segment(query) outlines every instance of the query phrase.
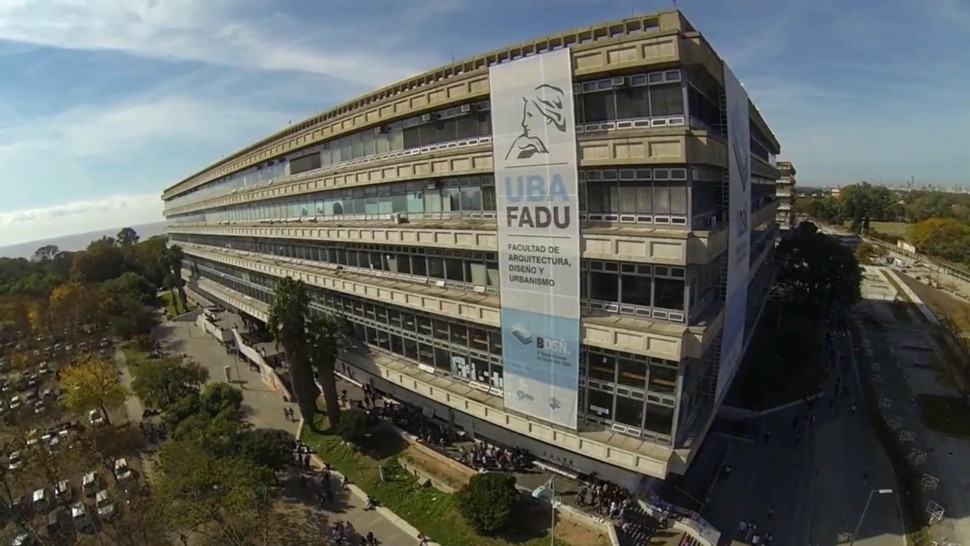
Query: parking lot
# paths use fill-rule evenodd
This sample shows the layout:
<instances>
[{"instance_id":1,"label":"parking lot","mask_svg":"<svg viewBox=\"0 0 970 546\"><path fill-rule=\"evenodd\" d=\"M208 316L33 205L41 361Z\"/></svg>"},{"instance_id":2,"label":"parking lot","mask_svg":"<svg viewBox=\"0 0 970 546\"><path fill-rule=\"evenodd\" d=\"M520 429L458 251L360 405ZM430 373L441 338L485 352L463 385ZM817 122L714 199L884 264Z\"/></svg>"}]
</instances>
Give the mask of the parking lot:
<instances>
[{"instance_id":1,"label":"parking lot","mask_svg":"<svg viewBox=\"0 0 970 546\"><path fill-rule=\"evenodd\" d=\"M111 539L115 525L124 514L125 508L141 498L139 461L136 452L143 440L138 429L127 424L123 412L106 416L99 410L86 411L83 415L71 415L60 406L64 398L60 382L61 372L79 355L89 353L113 363L113 343L98 332L79 329L59 336L33 339L28 347L22 342L8 343L0 347L0 464L0 545L106 543L122 543Z\"/></svg>"}]
</instances>

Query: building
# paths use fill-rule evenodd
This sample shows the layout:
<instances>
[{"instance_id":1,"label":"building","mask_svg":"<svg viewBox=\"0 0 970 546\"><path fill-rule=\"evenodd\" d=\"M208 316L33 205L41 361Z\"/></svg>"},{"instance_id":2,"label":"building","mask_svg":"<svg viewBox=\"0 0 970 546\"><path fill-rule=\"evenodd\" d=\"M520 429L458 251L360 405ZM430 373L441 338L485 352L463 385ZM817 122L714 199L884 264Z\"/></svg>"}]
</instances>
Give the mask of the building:
<instances>
[{"instance_id":1,"label":"building","mask_svg":"<svg viewBox=\"0 0 970 546\"><path fill-rule=\"evenodd\" d=\"M778 206L776 217L776 221L780 230L792 230L797 224L795 207L796 195L795 187L796 185L796 170L793 164L788 161L778 161L777 166L780 176L777 181L776 190L776 195Z\"/></svg>"},{"instance_id":2,"label":"building","mask_svg":"<svg viewBox=\"0 0 970 546\"><path fill-rule=\"evenodd\" d=\"M290 275L308 283L314 311L341 313L352 325L360 346L342 358L341 371L424 408L428 414L492 441L526 447L540 458L623 483L685 471L730 383L762 306L773 274L771 255L777 230L774 158L781 145L731 72L704 39L677 10L590 26L515 45L448 65L375 91L283 129L167 188L163 194L168 236L184 248L190 287L258 320L265 320L275 280Z\"/></svg>"}]
</instances>

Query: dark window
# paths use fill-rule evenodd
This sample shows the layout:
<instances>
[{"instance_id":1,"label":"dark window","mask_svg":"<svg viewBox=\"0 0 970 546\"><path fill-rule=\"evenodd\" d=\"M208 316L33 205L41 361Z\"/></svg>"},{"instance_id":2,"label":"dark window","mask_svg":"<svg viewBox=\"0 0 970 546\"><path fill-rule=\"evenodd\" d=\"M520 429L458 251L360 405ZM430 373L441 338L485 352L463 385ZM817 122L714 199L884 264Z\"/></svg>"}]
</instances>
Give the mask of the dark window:
<instances>
[{"instance_id":1,"label":"dark window","mask_svg":"<svg viewBox=\"0 0 970 546\"><path fill-rule=\"evenodd\" d=\"M612 120L616 119L616 111L614 97L611 91L598 92L586 93L581 96L584 104L584 122L598 122Z\"/></svg>"},{"instance_id":2,"label":"dark window","mask_svg":"<svg viewBox=\"0 0 970 546\"><path fill-rule=\"evenodd\" d=\"M650 306L650 296L651 280L649 277L634 275L621 275L622 285L621 302L634 305Z\"/></svg>"},{"instance_id":3,"label":"dark window","mask_svg":"<svg viewBox=\"0 0 970 546\"><path fill-rule=\"evenodd\" d=\"M595 299L609 301L617 301L619 279L616 274L611 273L591 272L590 277L591 286L590 287L590 298Z\"/></svg>"},{"instance_id":4,"label":"dark window","mask_svg":"<svg viewBox=\"0 0 970 546\"><path fill-rule=\"evenodd\" d=\"M612 417L612 410L613 394L590 389L587 392L587 400L588 414L599 418L608 419Z\"/></svg>"},{"instance_id":5,"label":"dark window","mask_svg":"<svg viewBox=\"0 0 970 546\"><path fill-rule=\"evenodd\" d=\"M405 149L420 147L420 126L413 126L403 129L403 143Z\"/></svg>"},{"instance_id":6,"label":"dark window","mask_svg":"<svg viewBox=\"0 0 970 546\"><path fill-rule=\"evenodd\" d=\"M646 384L647 363L642 361L623 358L619 358L619 370L617 383L620 384L633 387L640 389L644 389Z\"/></svg>"},{"instance_id":7,"label":"dark window","mask_svg":"<svg viewBox=\"0 0 970 546\"><path fill-rule=\"evenodd\" d=\"M627 398L620 396L616 396L616 413L614 419L616 422L638 428L642 428L642 421L644 410L644 401Z\"/></svg>"},{"instance_id":8,"label":"dark window","mask_svg":"<svg viewBox=\"0 0 970 546\"><path fill-rule=\"evenodd\" d=\"M659 278L654 278L655 291L654 298L654 307L684 311L684 300L685 286L684 281Z\"/></svg>"},{"instance_id":9,"label":"dark window","mask_svg":"<svg viewBox=\"0 0 970 546\"><path fill-rule=\"evenodd\" d=\"M671 435L673 416L673 409L667 407L654 404L648 404L646 413L645 428L658 433L666 435Z\"/></svg>"},{"instance_id":10,"label":"dark window","mask_svg":"<svg viewBox=\"0 0 970 546\"><path fill-rule=\"evenodd\" d=\"M676 390L677 378L677 369L654 365L650 367L649 386L650 391L662 393L672 393Z\"/></svg>"},{"instance_id":11,"label":"dark window","mask_svg":"<svg viewBox=\"0 0 970 546\"><path fill-rule=\"evenodd\" d=\"M616 362L616 358L611 356L596 354L591 354L589 357L589 378L613 383L615 380Z\"/></svg>"},{"instance_id":12,"label":"dark window","mask_svg":"<svg viewBox=\"0 0 970 546\"><path fill-rule=\"evenodd\" d=\"M650 117L650 107L647 87L630 87L616 92L616 119L624 119L645 118Z\"/></svg>"},{"instance_id":13,"label":"dark window","mask_svg":"<svg viewBox=\"0 0 970 546\"><path fill-rule=\"evenodd\" d=\"M315 169L321 167L321 156L319 152L314 152L312 154L294 159L290 161L290 173L295 174Z\"/></svg>"},{"instance_id":14,"label":"dark window","mask_svg":"<svg viewBox=\"0 0 970 546\"><path fill-rule=\"evenodd\" d=\"M652 111L652 116L662 116L684 114L684 109L681 84L670 84L650 87L650 92Z\"/></svg>"},{"instance_id":15,"label":"dark window","mask_svg":"<svg viewBox=\"0 0 970 546\"><path fill-rule=\"evenodd\" d=\"M439 257L427 257L428 265L428 276L433 278L442 279L444 278L444 268L443 259Z\"/></svg>"},{"instance_id":16,"label":"dark window","mask_svg":"<svg viewBox=\"0 0 970 546\"><path fill-rule=\"evenodd\" d=\"M619 212L622 214L633 214L637 213L637 183L633 182L621 182L618 189L619 199Z\"/></svg>"}]
</instances>

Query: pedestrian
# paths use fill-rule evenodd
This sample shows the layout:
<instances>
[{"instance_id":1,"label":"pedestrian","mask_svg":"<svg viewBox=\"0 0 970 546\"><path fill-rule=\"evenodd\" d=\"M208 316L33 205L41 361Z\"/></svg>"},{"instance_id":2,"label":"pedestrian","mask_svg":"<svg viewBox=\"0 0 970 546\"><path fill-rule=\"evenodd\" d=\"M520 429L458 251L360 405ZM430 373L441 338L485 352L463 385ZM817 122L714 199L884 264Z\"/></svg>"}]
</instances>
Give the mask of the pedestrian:
<instances>
[{"instance_id":1,"label":"pedestrian","mask_svg":"<svg viewBox=\"0 0 970 546\"><path fill-rule=\"evenodd\" d=\"M747 538L748 525L747 521L742 519L739 523L737 531L739 536L746 540L746 536Z\"/></svg>"},{"instance_id":2,"label":"pedestrian","mask_svg":"<svg viewBox=\"0 0 970 546\"><path fill-rule=\"evenodd\" d=\"M798 433L797 433L795 437L795 441L796 445L800 442L801 438L802 437L800 432Z\"/></svg>"},{"instance_id":3,"label":"pedestrian","mask_svg":"<svg viewBox=\"0 0 970 546\"><path fill-rule=\"evenodd\" d=\"M870 474L869 470L866 470L863 475L863 481L864 485L867 485L869 480Z\"/></svg>"},{"instance_id":4,"label":"pedestrian","mask_svg":"<svg viewBox=\"0 0 970 546\"><path fill-rule=\"evenodd\" d=\"M759 545L761 541L761 537L759 534L755 533L752 537L751 539L751 543L753 546L757 546Z\"/></svg>"},{"instance_id":5,"label":"pedestrian","mask_svg":"<svg viewBox=\"0 0 970 546\"><path fill-rule=\"evenodd\" d=\"M729 477L731 475L732 471L733 470L731 465L728 464L724 466L724 471L725 477Z\"/></svg>"},{"instance_id":6,"label":"pedestrian","mask_svg":"<svg viewBox=\"0 0 970 546\"><path fill-rule=\"evenodd\" d=\"M283 408L284 418L288 421L290 421L290 417L288 408Z\"/></svg>"},{"instance_id":7,"label":"pedestrian","mask_svg":"<svg viewBox=\"0 0 970 546\"><path fill-rule=\"evenodd\" d=\"M851 406L851 413L854 415L856 412L856 404L853 403Z\"/></svg>"},{"instance_id":8,"label":"pedestrian","mask_svg":"<svg viewBox=\"0 0 970 546\"><path fill-rule=\"evenodd\" d=\"M769 521L770 521L774 518L773 517L775 510L775 509L773 505L769 507L769 508L767 516Z\"/></svg>"},{"instance_id":9,"label":"pedestrian","mask_svg":"<svg viewBox=\"0 0 970 546\"><path fill-rule=\"evenodd\" d=\"M373 533L369 531L366 536L365 539L365 544L368 546L376 546L377 542L377 541Z\"/></svg>"},{"instance_id":10,"label":"pedestrian","mask_svg":"<svg viewBox=\"0 0 970 546\"><path fill-rule=\"evenodd\" d=\"M763 544L766 546L770 546L771 543L773 539L773 536L771 532L768 532L763 539Z\"/></svg>"}]
</instances>

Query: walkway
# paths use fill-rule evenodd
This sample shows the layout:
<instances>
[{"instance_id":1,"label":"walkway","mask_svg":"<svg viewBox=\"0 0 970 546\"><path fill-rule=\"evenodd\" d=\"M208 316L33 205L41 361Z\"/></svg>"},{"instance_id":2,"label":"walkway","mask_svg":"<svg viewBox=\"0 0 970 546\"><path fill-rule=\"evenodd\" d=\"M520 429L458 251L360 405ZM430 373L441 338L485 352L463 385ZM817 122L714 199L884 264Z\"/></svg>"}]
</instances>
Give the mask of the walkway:
<instances>
[{"instance_id":1,"label":"walkway","mask_svg":"<svg viewBox=\"0 0 970 546\"><path fill-rule=\"evenodd\" d=\"M210 374L209 383L225 382L225 367L229 366L232 383L243 391L244 403L244 418L259 428L272 428L284 430L296 434L299 424L284 419L283 408L292 408L299 414L295 404L284 403L281 396L269 389L261 379L258 372L251 371L247 364L226 353L221 343L201 331L192 323L166 322L158 327L155 332L164 352L180 354L184 353L207 369ZM416 537L406 532L389 518L394 516L383 511L363 511L364 501L357 495L345 495L324 511L317 506L310 492L301 490L297 477L287 479L286 499L302 503L306 507L293 507L307 510L321 528L325 522L331 525L339 521L349 521L358 532L373 532L383 545L392 546L418 544ZM322 528L318 531L321 537L325 536L326 530Z\"/></svg>"}]
</instances>

